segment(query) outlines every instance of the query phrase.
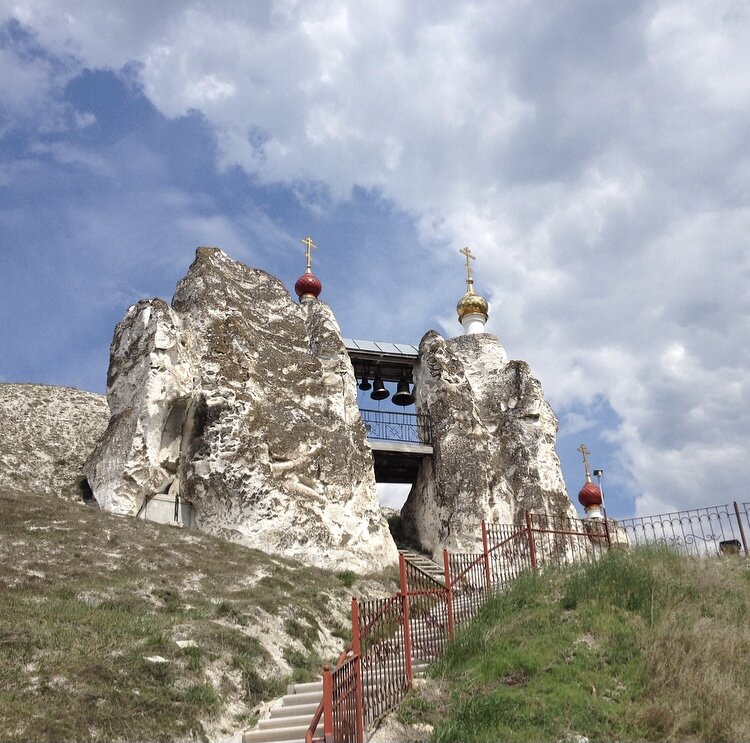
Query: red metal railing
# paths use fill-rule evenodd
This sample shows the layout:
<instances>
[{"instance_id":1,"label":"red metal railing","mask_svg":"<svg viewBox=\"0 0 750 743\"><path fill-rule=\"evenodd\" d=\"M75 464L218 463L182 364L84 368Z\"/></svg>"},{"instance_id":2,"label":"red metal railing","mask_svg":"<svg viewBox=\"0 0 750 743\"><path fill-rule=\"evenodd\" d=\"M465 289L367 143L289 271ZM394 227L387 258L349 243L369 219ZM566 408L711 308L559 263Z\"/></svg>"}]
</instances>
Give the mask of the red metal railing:
<instances>
[{"instance_id":1,"label":"red metal railing","mask_svg":"<svg viewBox=\"0 0 750 743\"><path fill-rule=\"evenodd\" d=\"M352 600L352 643L341 655L333 671L324 668L324 698L316 712L305 739L309 743L362 743L365 729L397 705L411 685L413 677L412 658L431 661L443 655L446 641L454 636L455 628L472 620L491 593L503 589L523 572L550 565L594 558L610 545L609 524L599 526L576 519L555 519L527 513L523 525L482 525L482 553L451 553L446 550L443 555L444 585L400 554L399 570L400 588L392 597L364 601ZM323 737L314 737L322 719Z\"/></svg>"},{"instance_id":2,"label":"red metal railing","mask_svg":"<svg viewBox=\"0 0 750 743\"><path fill-rule=\"evenodd\" d=\"M487 561L484 554L479 555L466 553L448 553L448 563L450 574L450 579L453 614L453 621L455 626L461 625L475 617L481 605L485 602L488 595L488 591L485 568Z\"/></svg>"},{"instance_id":3,"label":"red metal railing","mask_svg":"<svg viewBox=\"0 0 750 743\"><path fill-rule=\"evenodd\" d=\"M707 545L717 553L725 553L723 544L748 554L746 527L750 530L750 503L726 505L660 516L614 522L605 518L602 522L526 513L522 525L482 523L482 553L443 553L444 585L400 555L400 590L389 598L364 601L352 600L352 643L340 656L334 670L323 669L323 698L304 740L309 743L362 743L365 729L399 702L412 683L412 657L430 661L442 655L447 639L452 638L456 627L473 619L490 594L502 590L524 572L597 559L615 543L665 541L687 552L696 543ZM324 737L314 737L322 719ZM694 554L710 554L710 550L704 547Z\"/></svg>"},{"instance_id":4,"label":"red metal railing","mask_svg":"<svg viewBox=\"0 0 750 743\"><path fill-rule=\"evenodd\" d=\"M410 638L412 654L415 658L429 662L441 656L446 642L450 636L449 625L448 592L445 585L407 560L403 560L405 572L408 601Z\"/></svg>"},{"instance_id":5,"label":"red metal railing","mask_svg":"<svg viewBox=\"0 0 750 743\"><path fill-rule=\"evenodd\" d=\"M395 705L411 683L410 655L407 649L407 633L405 633L404 606L399 593L390 598L369 600L359 603L358 625L362 652L361 659L363 694L363 720L366 727Z\"/></svg>"},{"instance_id":6,"label":"red metal railing","mask_svg":"<svg viewBox=\"0 0 750 743\"><path fill-rule=\"evenodd\" d=\"M490 574L490 583L494 591L503 589L514 580L524 571L532 569L527 526L520 526L504 524L484 524L484 530L487 547L485 547Z\"/></svg>"},{"instance_id":7,"label":"red metal railing","mask_svg":"<svg viewBox=\"0 0 750 743\"><path fill-rule=\"evenodd\" d=\"M558 566L595 559L608 550L611 545L610 530L608 520L597 521L563 517L551 517L545 514L531 514L527 512L525 516L531 563L534 569L551 565Z\"/></svg>"}]
</instances>

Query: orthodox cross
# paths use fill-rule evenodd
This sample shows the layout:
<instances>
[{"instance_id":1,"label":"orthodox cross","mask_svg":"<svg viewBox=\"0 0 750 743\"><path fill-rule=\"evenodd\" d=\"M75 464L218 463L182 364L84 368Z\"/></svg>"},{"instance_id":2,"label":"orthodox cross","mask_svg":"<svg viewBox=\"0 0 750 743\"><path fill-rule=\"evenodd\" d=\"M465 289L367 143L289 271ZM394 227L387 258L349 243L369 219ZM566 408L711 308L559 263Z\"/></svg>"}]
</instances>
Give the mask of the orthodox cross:
<instances>
[{"instance_id":1,"label":"orthodox cross","mask_svg":"<svg viewBox=\"0 0 750 743\"><path fill-rule=\"evenodd\" d=\"M581 444L577 449L582 455L585 471L587 481L590 483L591 479L589 467L589 463L587 457L591 452L587 448L585 444Z\"/></svg>"},{"instance_id":2,"label":"orthodox cross","mask_svg":"<svg viewBox=\"0 0 750 743\"><path fill-rule=\"evenodd\" d=\"M306 258L307 262L306 271L307 273L311 273L311 252L313 248L317 248L312 239L310 235L300 241L306 246Z\"/></svg>"},{"instance_id":3,"label":"orthodox cross","mask_svg":"<svg viewBox=\"0 0 750 743\"><path fill-rule=\"evenodd\" d=\"M464 247L463 249L459 251L466 259L466 263L467 279L466 277L467 291L469 293L473 293L473 278L470 260L476 260L476 257L473 255L468 247Z\"/></svg>"}]
</instances>

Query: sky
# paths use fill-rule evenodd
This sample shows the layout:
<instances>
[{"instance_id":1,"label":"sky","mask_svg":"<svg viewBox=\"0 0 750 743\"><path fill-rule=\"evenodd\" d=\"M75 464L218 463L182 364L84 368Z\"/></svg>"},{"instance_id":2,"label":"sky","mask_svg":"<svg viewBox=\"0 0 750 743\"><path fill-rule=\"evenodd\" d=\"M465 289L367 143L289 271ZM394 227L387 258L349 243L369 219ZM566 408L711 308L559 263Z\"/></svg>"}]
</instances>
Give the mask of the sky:
<instances>
[{"instance_id":1,"label":"sky","mask_svg":"<svg viewBox=\"0 0 750 743\"><path fill-rule=\"evenodd\" d=\"M476 289L490 301L489 331L499 335L511 358L527 360L560 420L558 448L568 489L574 498L584 481L578 446L587 443L593 467L604 469L605 497L611 516L646 514L749 499L750 459L750 3L721 0L603 2L596 0L474 2L198 1L0 0L0 380L66 385L104 393L111 333L129 305L144 297L170 298L200 245L221 246L230 256L278 276L291 289L305 264L301 237L314 236L314 270L345 337L415 343L431 328L450 338L461 333L454 306L465 290L462 246L473 249Z\"/></svg>"}]
</instances>

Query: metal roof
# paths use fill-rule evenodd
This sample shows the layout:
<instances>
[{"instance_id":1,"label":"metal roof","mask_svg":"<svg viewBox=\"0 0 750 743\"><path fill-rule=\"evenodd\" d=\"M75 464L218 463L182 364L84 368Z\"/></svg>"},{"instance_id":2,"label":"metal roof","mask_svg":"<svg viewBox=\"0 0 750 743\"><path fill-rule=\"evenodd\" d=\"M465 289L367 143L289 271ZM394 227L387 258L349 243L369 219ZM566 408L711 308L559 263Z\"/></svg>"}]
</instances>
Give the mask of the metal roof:
<instances>
[{"instance_id":1,"label":"metal roof","mask_svg":"<svg viewBox=\"0 0 750 743\"><path fill-rule=\"evenodd\" d=\"M411 382L412 370L418 358L418 349L415 345L365 340L343 339L356 375L360 377L364 375L378 375L385 381L392 381L397 382L405 377Z\"/></svg>"},{"instance_id":2,"label":"metal roof","mask_svg":"<svg viewBox=\"0 0 750 743\"><path fill-rule=\"evenodd\" d=\"M379 341L348 339L344 338L344 343L348 351L387 356L418 357L418 347L410 344L394 343Z\"/></svg>"}]
</instances>

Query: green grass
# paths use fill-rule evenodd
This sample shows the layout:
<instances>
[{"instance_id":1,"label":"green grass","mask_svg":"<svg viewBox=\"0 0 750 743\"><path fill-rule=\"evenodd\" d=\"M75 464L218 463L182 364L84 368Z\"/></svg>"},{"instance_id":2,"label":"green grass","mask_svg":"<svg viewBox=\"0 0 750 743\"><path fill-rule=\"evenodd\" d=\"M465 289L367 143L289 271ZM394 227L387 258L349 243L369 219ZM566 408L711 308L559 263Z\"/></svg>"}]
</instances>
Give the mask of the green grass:
<instances>
[{"instance_id":1,"label":"green grass","mask_svg":"<svg viewBox=\"0 0 750 743\"><path fill-rule=\"evenodd\" d=\"M345 634L340 622L348 613L351 598L345 581L334 574L201 534L116 516L64 500L0 492L0 741L169 741L213 737L251 726L257 714L257 703L280 695L290 681L313 678L331 658L321 657L324 638ZM177 640L193 640L194 646L180 647ZM167 663L147 661L160 655Z\"/></svg>"},{"instance_id":2,"label":"green grass","mask_svg":"<svg viewBox=\"0 0 750 743\"><path fill-rule=\"evenodd\" d=\"M611 553L594 565L521 577L506 594L495 597L483 608L477 621L463 630L441 661L431 669L432 682L412 693L397 712L403 722L427 722L435 726L435 743L483 741L557 741L583 734L591 741L750 741L750 571L745 560L735 558L702 560L680 557L666 549Z\"/></svg>"}]
</instances>

